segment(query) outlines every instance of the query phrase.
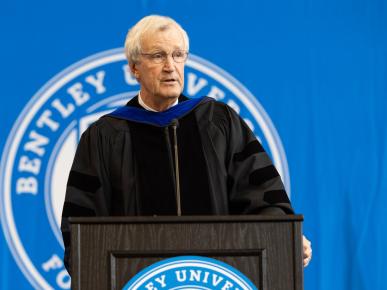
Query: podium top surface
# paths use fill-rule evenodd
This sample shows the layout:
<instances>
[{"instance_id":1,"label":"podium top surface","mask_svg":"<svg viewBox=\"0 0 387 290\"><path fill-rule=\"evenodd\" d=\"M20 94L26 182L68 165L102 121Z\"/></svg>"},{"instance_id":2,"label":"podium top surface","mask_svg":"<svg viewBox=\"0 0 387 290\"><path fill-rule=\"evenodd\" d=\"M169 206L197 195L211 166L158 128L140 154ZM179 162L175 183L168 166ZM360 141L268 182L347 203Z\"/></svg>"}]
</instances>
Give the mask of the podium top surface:
<instances>
[{"instance_id":1,"label":"podium top surface","mask_svg":"<svg viewBox=\"0 0 387 290\"><path fill-rule=\"evenodd\" d=\"M233 215L213 215L209 216L126 216L92 217L70 217L68 221L72 224L107 224L130 223L197 223L238 222L299 222L303 221L303 215Z\"/></svg>"}]
</instances>

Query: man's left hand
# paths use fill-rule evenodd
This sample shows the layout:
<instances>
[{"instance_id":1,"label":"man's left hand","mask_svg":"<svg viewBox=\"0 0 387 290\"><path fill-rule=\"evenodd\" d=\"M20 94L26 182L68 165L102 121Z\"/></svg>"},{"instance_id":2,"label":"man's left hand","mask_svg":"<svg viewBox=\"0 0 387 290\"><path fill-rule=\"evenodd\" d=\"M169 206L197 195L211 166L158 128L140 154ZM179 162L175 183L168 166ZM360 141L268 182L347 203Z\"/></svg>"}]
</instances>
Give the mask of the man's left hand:
<instances>
[{"instance_id":1,"label":"man's left hand","mask_svg":"<svg viewBox=\"0 0 387 290\"><path fill-rule=\"evenodd\" d=\"M303 234L303 266L306 267L307 267L310 262L312 258L312 250L311 243Z\"/></svg>"}]
</instances>

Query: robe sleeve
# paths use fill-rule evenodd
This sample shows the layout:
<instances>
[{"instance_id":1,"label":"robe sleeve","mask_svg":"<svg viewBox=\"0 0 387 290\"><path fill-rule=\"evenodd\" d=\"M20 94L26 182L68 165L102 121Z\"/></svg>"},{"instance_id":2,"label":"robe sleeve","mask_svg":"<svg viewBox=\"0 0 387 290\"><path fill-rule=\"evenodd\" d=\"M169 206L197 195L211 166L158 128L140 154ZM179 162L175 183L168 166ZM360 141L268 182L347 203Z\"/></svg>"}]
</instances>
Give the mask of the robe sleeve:
<instances>
[{"instance_id":1,"label":"robe sleeve","mask_svg":"<svg viewBox=\"0 0 387 290\"><path fill-rule=\"evenodd\" d=\"M234 110L228 107L229 119L228 142L228 188L230 207L230 213L235 214L265 214L272 215L291 214L294 213L280 176L269 157L262 146L248 126L238 115Z\"/></svg>"},{"instance_id":2,"label":"robe sleeve","mask_svg":"<svg viewBox=\"0 0 387 290\"><path fill-rule=\"evenodd\" d=\"M107 198L111 190L110 187L106 167L108 155L106 154L108 145L108 140L102 136L100 131L97 125L93 125L84 132L79 143L69 176L66 192L62 215L61 228L65 248L64 259L64 264L69 273L71 273L70 264L70 225L68 221L68 217L74 217L99 216L108 215L109 211L109 198Z\"/></svg>"}]
</instances>

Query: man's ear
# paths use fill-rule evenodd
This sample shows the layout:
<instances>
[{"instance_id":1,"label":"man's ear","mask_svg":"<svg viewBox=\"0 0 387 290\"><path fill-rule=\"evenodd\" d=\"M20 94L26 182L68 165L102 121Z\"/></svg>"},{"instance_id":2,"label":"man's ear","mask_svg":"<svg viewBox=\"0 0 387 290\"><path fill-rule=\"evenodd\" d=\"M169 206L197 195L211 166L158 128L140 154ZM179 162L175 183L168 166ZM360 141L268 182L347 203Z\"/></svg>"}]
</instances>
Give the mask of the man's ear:
<instances>
[{"instance_id":1,"label":"man's ear","mask_svg":"<svg viewBox=\"0 0 387 290\"><path fill-rule=\"evenodd\" d=\"M140 76L139 75L136 65L136 63L135 65L134 63L130 65L130 70L133 75L136 79Z\"/></svg>"}]
</instances>

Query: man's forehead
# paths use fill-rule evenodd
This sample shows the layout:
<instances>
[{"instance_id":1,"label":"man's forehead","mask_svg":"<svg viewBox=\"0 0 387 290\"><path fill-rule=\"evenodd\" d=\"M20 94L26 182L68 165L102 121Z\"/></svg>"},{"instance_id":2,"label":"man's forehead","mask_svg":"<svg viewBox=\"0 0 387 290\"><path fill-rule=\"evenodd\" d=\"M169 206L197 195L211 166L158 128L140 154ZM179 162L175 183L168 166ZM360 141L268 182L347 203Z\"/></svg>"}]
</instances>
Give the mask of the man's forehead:
<instances>
[{"instance_id":1,"label":"man's forehead","mask_svg":"<svg viewBox=\"0 0 387 290\"><path fill-rule=\"evenodd\" d=\"M185 43L183 35L181 31L177 27L173 26L163 27L163 28L156 31L150 32L150 31L143 34L141 41L141 45L149 49L165 49L166 47L176 49L185 49Z\"/></svg>"}]
</instances>

